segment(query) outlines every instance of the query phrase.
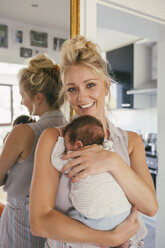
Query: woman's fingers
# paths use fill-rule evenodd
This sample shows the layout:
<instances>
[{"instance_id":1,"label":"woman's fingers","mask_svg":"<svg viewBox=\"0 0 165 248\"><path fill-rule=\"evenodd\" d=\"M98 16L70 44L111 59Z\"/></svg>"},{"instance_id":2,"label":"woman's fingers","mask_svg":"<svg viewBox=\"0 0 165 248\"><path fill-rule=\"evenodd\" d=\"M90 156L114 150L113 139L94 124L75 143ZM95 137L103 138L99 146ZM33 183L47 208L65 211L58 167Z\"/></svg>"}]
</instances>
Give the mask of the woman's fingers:
<instances>
[{"instance_id":1,"label":"woman's fingers","mask_svg":"<svg viewBox=\"0 0 165 248\"><path fill-rule=\"evenodd\" d=\"M110 164L108 158L106 164L102 165L103 158L104 160L109 157L110 151L107 151L97 145L93 145L91 146L85 147L78 150L79 151L74 151L70 153L63 156L62 157L63 160L70 160L63 168L61 171L63 173L69 171L68 176L68 177L72 178L72 182L76 182L90 175L98 174L107 172L108 171L109 164ZM114 154L113 152L112 155Z\"/></svg>"},{"instance_id":2,"label":"woman's fingers","mask_svg":"<svg viewBox=\"0 0 165 248\"><path fill-rule=\"evenodd\" d=\"M80 150L74 151L73 151L62 156L61 157L62 160L67 160L75 158L80 156L82 153L81 152L81 148Z\"/></svg>"},{"instance_id":3,"label":"woman's fingers","mask_svg":"<svg viewBox=\"0 0 165 248\"><path fill-rule=\"evenodd\" d=\"M70 178L74 177L74 178L78 176L81 172L82 171L84 170L84 166L80 164L81 165L78 165L72 168L74 169L70 170L69 174L68 172L68 177Z\"/></svg>"},{"instance_id":4,"label":"woman's fingers","mask_svg":"<svg viewBox=\"0 0 165 248\"><path fill-rule=\"evenodd\" d=\"M76 169L76 173L77 173L83 169L77 169L79 168L78 165L81 165L82 163L82 158L81 157L77 157L77 158L71 160L62 168L61 172L63 173L69 170L73 170L74 168L74 172ZM77 165L77 168L76 167Z\"/></svg>"},{"instance_id":5,"label":"woman's fingers","mask_svg":"<svg viewBox=\"0 0 165 248\"><path fill-rule=\"evenodd\" d=\"M89 175L86 171L87 170L83 170L83 171L79 173L75 176L71 178L71 182L74 183L72 182L77 182L86 177Z\"/></svg>"},{"instance_id":6,"label":"woman's fingers","mask_svg":"<svg viewBox=\"0 0 165 248\"><path fill-rule=\"evenodd\" d=\"M73 151L70 153L68 153L62 156L61 158L64 160L66 160L74 158L85 155L89 152L96 152L101 149L102 149L100 146L96 145L89 145L91 146L86 146L75 151Z\"/></svg>"}]
</instances>

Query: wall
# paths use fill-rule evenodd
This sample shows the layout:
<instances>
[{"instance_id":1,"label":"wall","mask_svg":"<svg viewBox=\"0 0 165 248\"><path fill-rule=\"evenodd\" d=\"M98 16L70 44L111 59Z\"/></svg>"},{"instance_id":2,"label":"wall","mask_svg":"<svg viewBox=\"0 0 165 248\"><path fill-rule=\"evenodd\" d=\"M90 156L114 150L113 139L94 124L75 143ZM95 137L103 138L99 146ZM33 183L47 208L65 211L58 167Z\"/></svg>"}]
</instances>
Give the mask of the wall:
<instances>
[{"instance_id":1,"label":"wall","mask_svg":"<svg viewBox=\"0 0 165 248\"><path fill-rule=\"evenodd\" d=\"M165 219L165 196L164 192L165 186L165 153L164 149L165 143L165 112L165 98L164 94L165 90L164 75L164 69L165 47L165 34L164 36L158 45L158 77L160 81L158 81L158 144L159 158L158 163L159 161L159 167L157 184L158 188L157 192L157 196L159 204L159 209L157 221L156 238L156 248L163 248L165 245L165 237L164 233Z\"/></svg>"},{"instance_id":2,"label":"wall","mask_svg":"<svg viewBox=\"0 0 165 248\"><path fill-rule=\"evenodd\" d=\"M16 22L8 20L9 19L0 18L0 24L4 24L8 26L8 48L1 48L0 46L0 61L10 63L23 64L25 60L25 58L20 57L20 47L30 48L33 50L33 54L31 55L35 55L37 50L42 52L46 52L56 63L60 63L60 55L59 51L57 51L53 50L53 38L56 37L67 39L71 35L64 31L63 32L59 30L54 30L42 27L25 24L23 24ZM30 30L32 30L40 32L44 32L48 33L48 48L42 48L38 47L30 46ZM16 28L18 31L18 29L23 31L23 43L21 44L16 43L14 39L14 35Z\"/></svg>"},{"instance_id":3,"label":"wall","mask_svg":"<svg viewBox=\"0 0 165 248\"><path fill-rule=\"evenodd\" d=\"M157 133L157 108L152 108L148 109L142 109L138 110L122 109L112 110L109 114L109 116L113 123L118 126L124 129L137 132L138 133L144 135L146 132Z\"/></svg>"},{"instance_id":4,"label":"wall","mask_svg":"<svg viewBox=\"0 0 165 248\"><path fill-rule=\"evenodd\" d=\"M160 20L164 20L164 11L165 9L164 0L147 0L143 1L133 0L107 0L107 2L113 3L115 6L119 8L120 7L124 9L126 10L124 11L131 11L135 13L140 16L144 16L149 18L150 19L154 18Z\"/></svg>"}]
</instances>

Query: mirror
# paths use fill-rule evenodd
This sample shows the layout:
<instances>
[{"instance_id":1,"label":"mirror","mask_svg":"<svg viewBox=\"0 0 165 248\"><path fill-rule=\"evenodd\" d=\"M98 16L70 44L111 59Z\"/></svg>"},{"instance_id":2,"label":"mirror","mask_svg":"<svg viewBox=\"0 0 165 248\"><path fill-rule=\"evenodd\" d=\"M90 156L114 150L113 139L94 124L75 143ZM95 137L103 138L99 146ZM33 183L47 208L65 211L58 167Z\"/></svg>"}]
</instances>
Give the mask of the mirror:
<instances>
[{"instance_id":1,"label":"mirror","mask_svg":"<svg viewBox=\"0 0 165 248\"><path fill-rule=\"evenodd\" d=\"M0 10L0 76L1 104L0 110L2 117L0 120L0 151L3 144L3 138L8 130L10 130L13 119L21 113L28 114L26 109L22 106L20 106L20 99L18 87L17 73L24 65L26 58L34 56L39 52L44 52L53 59L56 63L60 63L60 47L64 40L74 36L79 33L79 0L42 0L38 1L20 0L2 0ZM2 202L4 198L3 194L0 189L0 198ZM8 104L5 103L7 99Z\"/></svg>"},{"instance_id":2,"label":"mirror","mask_svg":"<svg viewBox=\"0 0 165 248\"><path fill-rule=\"evenodd\" d=\"M23 64L26 57L33 56L39 52L45 52L53 59L59 63L60 59L59 53L59 49L61 45L64 40L70 37L70 1L66 0L62 0L34 1L24 0L26 1L16 0L12 1L8 0L1 0L0 17L0 52L1 62Z\"/></svg>"}]
</instances>

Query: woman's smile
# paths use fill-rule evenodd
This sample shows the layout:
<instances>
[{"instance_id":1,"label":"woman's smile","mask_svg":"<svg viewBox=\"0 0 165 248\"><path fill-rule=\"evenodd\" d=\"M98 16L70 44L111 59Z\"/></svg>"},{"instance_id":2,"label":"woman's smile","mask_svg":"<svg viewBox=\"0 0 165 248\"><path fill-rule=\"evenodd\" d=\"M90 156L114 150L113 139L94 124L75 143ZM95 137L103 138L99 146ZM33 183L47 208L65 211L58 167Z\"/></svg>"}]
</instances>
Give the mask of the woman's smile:
<instances>
[{"instance_id":1,"label":"woman's smile","mask_svg":"<svg viewBox=\"0 0 165 248\"><path fill-rule=\"evenodd\" d=\"M80 108L84 109L88 109L92 107L94 107L92 106L96 103L92 102L88 104L79 105L80 107Z\"/></svg>"}]
</instances>

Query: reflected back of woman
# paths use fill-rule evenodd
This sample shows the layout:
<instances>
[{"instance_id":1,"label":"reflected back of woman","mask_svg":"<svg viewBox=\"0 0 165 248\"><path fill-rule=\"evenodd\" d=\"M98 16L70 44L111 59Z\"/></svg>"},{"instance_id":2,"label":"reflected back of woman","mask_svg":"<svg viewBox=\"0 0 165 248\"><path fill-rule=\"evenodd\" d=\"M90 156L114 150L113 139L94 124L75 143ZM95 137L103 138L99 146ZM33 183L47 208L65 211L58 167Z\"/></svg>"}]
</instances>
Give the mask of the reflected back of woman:
<instances>
[{"instance_id":1,"label":"reflected back of woman","mask_svg":"<svg viewBox=\"0 0 165 248\"><path fill-rule=\"evenodd\" d=\"M37 142L42 132L49 127L60 126L65 123L65 119L60 109L63 103L63 96L59 97L62 85L60 78L60 71L58 66L53 61L43 54L40 54L28 61L28 66L22 69L19 73L19 88L22 100L21 103L28 109L30 116L34 115L39 116L39 120L37 122L33 122L26 124L16 125L9 134L5 142L0 158L0 185L4 185L4 189L7 193L7 205L6 205L1 218L0 229L0 247L3 248L9 247L16 248L21 247L38 248L44 247L45 239L40 237L33 236L30 231L29 216L29 194L33 168L35 148L36 148Z\"/></svg>"}]
</instances>

